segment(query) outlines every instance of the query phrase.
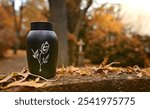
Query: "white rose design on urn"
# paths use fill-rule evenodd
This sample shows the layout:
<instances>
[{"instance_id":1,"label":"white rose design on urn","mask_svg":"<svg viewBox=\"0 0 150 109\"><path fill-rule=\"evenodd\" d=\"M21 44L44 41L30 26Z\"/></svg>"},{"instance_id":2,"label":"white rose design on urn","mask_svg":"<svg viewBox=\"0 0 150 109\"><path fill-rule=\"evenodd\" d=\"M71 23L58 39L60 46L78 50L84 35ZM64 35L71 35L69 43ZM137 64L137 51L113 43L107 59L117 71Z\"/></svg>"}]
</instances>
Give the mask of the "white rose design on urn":
<instances>
[{"instance_id":1,"label":"white rose design on urn","mask_svg":"<svg viewBox=\"0 0 150 109\"><path fill-rule=\"evenodd\" d=\"M47 63L49 58L49 54L48 54L44 57L43 55L47 53L49 50L50 45L49 44L47 40L46 42L42 43L41 48L42 49L39 49L35 50L35 53L33 49L31 49L33 54L33 56L32 54L33 58L37 59L37 60L39 64L39 72L43 71L42 70L41 66L43 66L41 65Z\"/></svg>"}]
</instances>

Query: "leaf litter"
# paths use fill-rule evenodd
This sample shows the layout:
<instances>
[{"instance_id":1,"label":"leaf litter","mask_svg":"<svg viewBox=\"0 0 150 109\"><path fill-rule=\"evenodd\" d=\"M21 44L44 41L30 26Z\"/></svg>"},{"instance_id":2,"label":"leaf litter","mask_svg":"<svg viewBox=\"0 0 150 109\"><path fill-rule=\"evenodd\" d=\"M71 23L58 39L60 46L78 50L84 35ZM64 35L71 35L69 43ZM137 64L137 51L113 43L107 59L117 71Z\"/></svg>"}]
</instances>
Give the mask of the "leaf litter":
<instances>
[{"instance_id":1,"label":"leaf litter","mask_svg":"<svg viewBox=\"0 0 150 109\"><path fill-rule=\"evenodd\" d=\"M18 86L26 86L38 88L44 86L48 80L38 75L31 74L31 73L26 70L22 70L21 72L13 72L7 76L0 80L0 89L5 89Z\"/></svg>"},{"instance_id":2,"label":"leaf litter","mask_svg":"<svg viewBox=\"0 0 150 109\"><path fill-rule=\"evenodd\" d=\"M52 85L54 83L52 82L58 81L58 83L60 79L66 77L66 78L72 76L74 77L77 76L85 78L92 77L94 74L96 78L97 77L100 77L101 79L114 78L123 78L130 79L146 77L150 78L150 68L141 68L136 65L132 67L125 67L127 68L119 67L113 67L113 65L120 64L120 62L113 62L108 64L109 56L106 56L103 61L99 66L90 66L80 67L68 66L66 67L62 66L62 67L57 69L56 74L56 76L52 79L47 79L41 76L33 74L31 74L28 70L24 69L20 72L13 72L10 74L6 76L0 76L0 89L5 89L18 86L25 86L39 88L46 86L46 84ZM78 81L78 79L74 78L72 79L74 79ZM62 82L61 84L63 84Z\"/></svg>"}]
</instances>

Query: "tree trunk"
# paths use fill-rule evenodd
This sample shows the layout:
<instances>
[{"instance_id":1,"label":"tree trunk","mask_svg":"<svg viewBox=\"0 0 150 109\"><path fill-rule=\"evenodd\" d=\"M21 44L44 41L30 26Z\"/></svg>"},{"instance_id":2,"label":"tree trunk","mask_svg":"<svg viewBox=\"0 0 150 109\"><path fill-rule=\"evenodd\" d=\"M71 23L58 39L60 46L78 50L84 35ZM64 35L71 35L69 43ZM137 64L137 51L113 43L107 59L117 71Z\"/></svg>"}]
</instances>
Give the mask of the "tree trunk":
<instances>
[{"instance_id":1,"label":"tree trunk","mask_svg":"<svg viewBox=\"0 0 150 109\"><path fill-rule=\"evenodd\" d=\"M23 2L21 2L20 11L19 22L17 21L17 17L14 5L15 3L15 1L11 1L12 3L13 12L14 20L14 26L16 33L16 41L14 45L14 54L17 54L17 51L20 45L20 40L19 40L21 28L22 22L22 17L23 19L22 12L23 6Z\"/></svg>"},{"instance_id":2,"label":"tree trunk","mask_svg":"<svg viewBox=\"0 0 150 109\"><path fill-rule=\"evenodd\" d=\"M69 61L68 54L68 42L67 35L68 31L67 26L67 21L66 8L65 1L63 0L47 0L49 1L50 11L50 12L52 16L52 18L51 18L54 24L54 30L55 30L58 37L59 46L58 53L58 66L67 65L68 65L68 59Z\"/></svg>"},{"instance_id":3,"label":"tree trunk","mask_svg":"<svg viewBox=\"0 0 150 109\"><path fill-rule=\"evenodd\" d=\"M92 4L93 2L93 0L88 0L87 3L87 5L85 9L83 10L81 10L80 16L78 21L77 22L74 32L74 35L78 38L79 33L81 28L81 24L88 10Z\"/></svg>"},{"instance_id":4,"label":"tree trunk","mask_svg":"<svg viewBox=\"0 0 150 109\"><path fill-rule=\"evenodd\" d=\"M92 4L93 2L93 0L88 0L87 3L87 7L86 5L85 9L80 11L80 15L77 22L74 30L74 34L77 38L78 39L79 38L79 34L81 27L82 21L83 23L84 17L85 17L88 10ZM72 58L74 64L75 62L77 65L77 53L76 55L77 46L75 45L73 46L72 47L72 54L73 54L71 58Z\"/></svg>"},{"instance_id":5,"label":"tree trunk","mask_svg":"<svg viewBox=\"0 0 150 109\"><path fill-rule=\"evenodd\" d=\"M15 9L14 5L15 7L14 3L15 5L15 1L10 1L12 2L12 6L14 19L14 26L16 33L16 40L14 44L13 51L14 49L14 54L17 54L17 50L19 45L18 41L19 43L19 33L17 23L17 18Z\"/></svg>"}]
</instances>

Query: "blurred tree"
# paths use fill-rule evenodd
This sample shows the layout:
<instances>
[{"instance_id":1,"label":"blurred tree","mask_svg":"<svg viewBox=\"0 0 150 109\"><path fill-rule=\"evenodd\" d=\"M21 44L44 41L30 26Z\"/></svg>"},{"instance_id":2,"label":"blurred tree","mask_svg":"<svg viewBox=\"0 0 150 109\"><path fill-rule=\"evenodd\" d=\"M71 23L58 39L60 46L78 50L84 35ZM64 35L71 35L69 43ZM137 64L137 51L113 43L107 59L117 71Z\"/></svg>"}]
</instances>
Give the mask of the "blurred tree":
<instances>
[{"instance_id":1,"label":"blurred tree","mask_svg":"<svg viewBox=\"0 0 150 109\"><path fill-rule=\"evenodd\" d=\"M46 9L47 7L45 0L27 0L24 2L21 0L21 5L19 9L17 10L15 10L15 5L14 7L15 2L18 2L15 0L0 0L1 7L0 11L1 15L0 16L1 21L0 23L0 27L9 29L14 33L17 35L11 34L9 35L12 37L14 37L13 43L14 53L16 53L17 48L21 46L24 50L25 48L25 43L26 35L28 32L30 28L30 23L34 21L47 21L47 18L43 15L45 7Z\"/></svg>"},{"instance_id":2,"label":"blurred tree","mask_svg":"<svg viewBox=\"0 0 150 109\"><path fill-rule=\"evenodd\" d=\"M82 34L82 39L85 32L86 32L86 28L85 24L88 22L86 22L87 17L86 15L88 11L88 10L92 4L93 2L93 0L65 0L67 8L67 13L68 25L68 29L70 34L69 35L69 60L70 62L68 63L75 65L77 60L77 45L76 43L78 39L79 39L81 34Z\"/></svg>"},{"instance_id":3,"label":"blurred tree","mask_svg":"<svg viewBox=\"0 0 150 109\"><path fill-rule=\"evenodd\" d=\"M11 2L13 12L14 22L13 20L14 24L14 28L16 33L16 40L14 44L14 48L13 46L14 50L14 54L18 53L17 52L18 47L19 49L20 44L20 40L19 40L21 28L22 22L22 14L23 6L23 2L21 2L21 5L19 11L19 17L17 14L15 8L15 2L17 1L13 0L10 0Z\"/></svg>"},{"instance_id":4,"label":"blurred tree","mask_svg":"<svg viewBox=\"0 0 150 109\"><path fill-rule=\"evenodd\" d=\"M108 55L110 56L110 60L111 62L115 60L121 62L121 66L131 66L138 65L142 67L144 66L144 58L145 60L144 48L140 41L137 37L131 37L133 38L126 37L123 33L123 26L119 20L115 17L114 10L115 7L111 5L104 4L98 9L94 11L92 18L89 22L89 25L91 28L88 34L88 44L86 48L86 56L94 63L99 63L104 59L102 58Z\"/></svg>"},{"instance_id":5,"label":"blurred tree","mask_svg":"<svg viewBox=\"0 0 150 109\"><path fill-rule=\"evenodd\" d=\"M16 35L15 34L16 37L14 43L13 50L14 48L14 54L18 53L17 52L18 47L19 49L20 41L19 41L21 29L23 15L22 17L23 3L23 1L21 0L21 5L19 9L20 10L15 10L15 4L16 0L1 0L0 2L5 9L6 9L6 11L8 6L10 11L11 10L12 11L8 14L13 17L11 18L13 19L8 20L13 23L13 30L15 31Z\"/></svg>"},{"instance_id":6,"label":"blurred tree","mask_svg":"<svg viewBox=\"0 0 150 109\"><path fill-rule=\"evenodd\" d=\"M81 27L82 23L84 23L84 19L86 16L88 10L92 4L93 2L93 0L75 0L77 1L71 0L65 0L67 5L67 14L68 22L69 32L73 33L76 37L78 37Z\"/></svg>"},{"instance_id":7,"label":"blurred tree","mask_svg":"<svg viewBox=\"0 0 150 109\"><path fill-rule=\"evenodd\" d=\"M48 21L47 17L44 15L43 16L43 12L45 13L45 8L47 8L46 6L45 0L27 0L23 6L22 13L22 22L20 34L21 37L20 38L21 44L20 42L20 47L21 49L25 49L25 42L27 34L30 29L30 23L33 22L44 21ZM49 9L46 9L46 11L47 10Z\"/></svg>"},{"instance_id":8,"label":"blurred tree","mask_svg":"<svg viewBox=\"0 0 150 109\"><path fill-rule=\"evenodd\" d=\"M141 41L143 47L144 45L144 49L145 55L144 54L145 57L145 64L144 62L145 67L150 67L150 36L145 36L135 35L133 36L139 38L140 42Z\"/></svg>"},{"instance_id":9,"label":"blurred tree","mask_svg":"<svg viewBox=\"0 0 150 109\"><path fill-rule=\"evenodd\" d=\"M30 24L31 22L42 21L48 21L47 17L43 15L43 12L46 6L45 6L46 4L44 0L27 0L26 3L26 5L24 7L22 12L23 16L22 23L23 23L22 25L22 29L26 32L28 32L30 29Z\"/></svg>"},{"instance_id":10,"label":"blurred tree","mask_svg":"<svg viewBox=\"0 0 150 109\"><path fill-rule=\"evenodd\" d=\"M0 57L3 57L7 49L8 49L13 46L13 44L15 41L14 28L12 20L13 21L12 9L10 5L9 6L8 1L6 2L5 0L5 2L1 0L0 3Z\"/></svg>"},{"instance_id":11,"label":"blurred tree","mask_svg":"<svg viewBox=\"0 0 150 109\"><path fill-rule=\"evenodd\" d=\"M12 29L13 29L13 24L12 19L13 21L13 16L12 14L11 16L12 12L11 6L4 4L6 5L0 4L0 14L1 12L0 16L0 20L1 20L0 24L0 28L9 27Z\"/></svg>"},{"instance_id":12,"label":"blurred tree","mask_svg":"<svg viewBox=\"0 0 150 109\"><path fill-rule=\"evenodd\" d=\"M66 4L67 12L67 16L68 22L67 23L68 27L68 31L71 33L74 33L75 28L79 18L80 14L80 8L81 4L80 6L82 0L65 0Z\"/></svg>"},{"instance_id":13,"label":"blurred tree","mask_svg":"<svg viewBox=\"0 0 150 109\"><path fill-rule=\"evenodd\" d=\"M110 34L110 36L115 35L119 36L120 35L121 35L123 31L122 30L123 25L121 23L118 19L115 18L114 13L114 8L116 7L112 6L114 5L107 7L107 4L103 4L102 6L101 4L101 7L95 10L91 20L90 19L89 26L90 26L92 31L91 32L90 34L93 34L89 36L94 37L104 37L108 34ZM96 40L95 38L91 38L94 40L94 39ZM112 38L111 36L110 38Z\"/></svg>"},{"instance_id":14,"label":"blurred tree","mask_svg":"<svg viewBox=\"0 0 150 109\"><path fill-rule=\"evenodd\" d=\"M59 47L58 56L58 66L64 65L68 65L68 59L69 61L68 54L68 41L67 36L68 32L67 21L66 9L66 5L64 0L48 0L49 2L50 12L52 16L52 19L49 20L52 20L54 23L54 29L56 32L58 36Z\"/></svg>"},{"instance_id":15,"label":"blurred tree","mask_svg":"<svg viewBox=\"0 0 150 109\"><path fill-rule=\"evenodd\" d=\"M70 64L75 63L76 59L76 41L79 35L80 31L82 27L82 23L84 23L84 19L88 10L92 4L93 2L93 0L60 0L62 1L56 0L48 0L49 4L50 14L46 14L47 10L45 7L43 14L43 15L50 19L48 20L54 22L54 27L58 35L59 41L59 45L60 45L59 49L60 53L58 54L62 56L57 56L59 57L58 61L59 65L65 64L65 61L70 63ZM65 36L69 36L69 61L68 60L68 41L67 43L68 38ZM66 34L69 32L69 35ZM74 38L72 39L74 40L70 40L70 39ZM59 34L60 32L61 36ZM65 48L66 51L64 51ZM66 14L67 11L67 16ZM61 52L62 49L63 51ZM65 54L66 52L67 54ZM63 46L63 49L62 48Z\"/></svg>"}]
</instances>

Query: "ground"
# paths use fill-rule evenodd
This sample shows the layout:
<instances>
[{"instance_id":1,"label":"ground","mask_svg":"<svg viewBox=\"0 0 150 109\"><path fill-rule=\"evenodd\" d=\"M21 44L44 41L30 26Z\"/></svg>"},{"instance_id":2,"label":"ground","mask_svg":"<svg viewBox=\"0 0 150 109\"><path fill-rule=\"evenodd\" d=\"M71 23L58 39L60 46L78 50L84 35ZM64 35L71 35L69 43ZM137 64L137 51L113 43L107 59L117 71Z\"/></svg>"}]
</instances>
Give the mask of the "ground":
<instances>
[{"instance_id":1,"label":"ground","mask_svg":"<svg viewBox=\"0 0 150 109\"><path fill-rule=\"evenodd\" d=\"M26 54L25 50L18 50L17 54L15 55L14 55L12 50L8 50L5 55L5 58L1 59L0 60L0 75L12 73L11 72L17 71L17 72L21 71L24 67L27 68Z\"/></svg>"},{"instance_id":2,"label":"ground","mask_svg":"<svg viewBox=\"0 0 150 109\"><path fill-rule=\"evenodd\" d=\"M75 91L90 91L88 92L97 91L103 91L101 92L110 91L116 91L114 92L123 91L125 92L130 91L134 92L145 91L150 91L150 68L139 68L138 66L122 68L123 67L114 67L111 65L116 64L120 64L117 62L108 63L109 58L108 56L104 58L103 62L99 65L95 65L80 67L69 66L60 68L57 69L56 75L54 78L48 79L44 78L39 75L32 74L25 69L23 71L22 69L27 66L26 58L26 54L25 51L18 50L17 56L13 54L13 51L9 50L6 54L4 59L0 59L0 70L1 74L0 79L0 91L68 91L66 92ZM6 75L6 74L10 73L12 74Z\"/></svg>"}]
</instances>

